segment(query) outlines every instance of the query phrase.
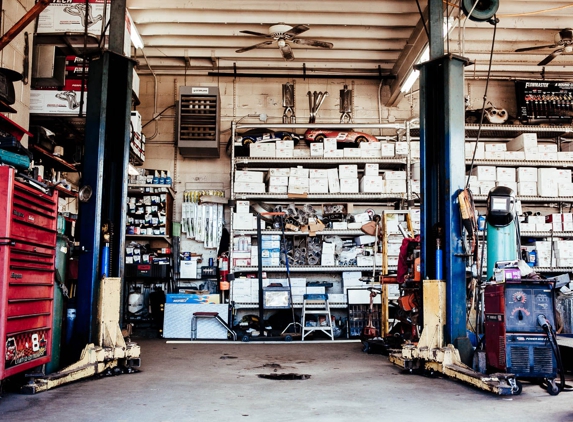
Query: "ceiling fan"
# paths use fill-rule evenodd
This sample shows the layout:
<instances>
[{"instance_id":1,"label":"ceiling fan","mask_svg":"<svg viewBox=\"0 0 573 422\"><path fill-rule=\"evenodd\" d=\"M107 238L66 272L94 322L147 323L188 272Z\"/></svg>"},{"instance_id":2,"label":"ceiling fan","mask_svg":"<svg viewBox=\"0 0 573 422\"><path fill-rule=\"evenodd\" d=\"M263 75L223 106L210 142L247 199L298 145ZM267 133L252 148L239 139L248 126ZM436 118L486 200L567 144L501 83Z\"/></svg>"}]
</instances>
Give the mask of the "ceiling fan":
<instances>
[{"instance_id":1,"label":"ceiling fan","mask_svg":"<svg viewBox=\"0 0 573 422\"><path fill-rule=\"evenodd\" d=\"M515 50L517 52L531 51L532 50L547 48L558 48L555 50L544 59L538 63L539 66L543 66L549 63L558 56L564 53L569 53L573 52L573 29L569 28L561 30L555 34L554 39L555 40L554 44L522 48Z\"/></svg>"},{"instance_id":2,"label":"ceiling fan","mask_svg":"<svg viewBox=\"0 0 573 422\"><path fill-rule=\"evenodd\" d=\"M288 42L292 42L296 44L329 49L333 48L333 43L301 38L297 38L297 36L309 30L309 26L303 25L290 26L283 23L280 23L269 27L268 34L248 30L240 31L242 33L272 39L250 46L235 51L238 53L242 53L254 49L263 47L271 44L276 41L279 48L284 59L288 61L294 60L294 56L291 47Z\"/></svg>"}]
</instances>

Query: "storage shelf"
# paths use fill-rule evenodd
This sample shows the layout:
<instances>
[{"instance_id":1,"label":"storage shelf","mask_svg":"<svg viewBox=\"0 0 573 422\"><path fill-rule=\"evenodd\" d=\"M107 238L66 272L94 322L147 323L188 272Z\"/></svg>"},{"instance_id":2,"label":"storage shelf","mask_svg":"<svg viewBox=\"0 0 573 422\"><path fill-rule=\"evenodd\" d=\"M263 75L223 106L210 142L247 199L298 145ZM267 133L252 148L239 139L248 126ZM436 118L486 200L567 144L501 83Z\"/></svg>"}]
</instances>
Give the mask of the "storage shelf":
<instances>
[{"instance_id":1,"label":"storage shelf","mask_svg":"<svg viewBox=\"0 0 573 422\"><path fill-rule=\"evenodd\" d=\"M484 159L480 159L473 162L474 166L477 165L502 166L505 167L521 166L528 167L526 166L535 167L573 167L573 162L569 161L562 161L540 160L498 160ZM471 165L471 159L466 159L466 165Z\"/></svg>"},{"instance_id":2,"label":"storage shelf","mask_svg":"<svg viewBox=\"0 0 573 422\"><path fill-rule=\"evenodd\" d=\"M170 237L166 235L142 235L126 234L126 239L153 239L164 240L170 244L172 242Z\"/></svg>"},{"instance_id":3,"label":"storage shelf","mask_svg":"<svg viewBox=\"0 0 573 422\"><path fill-rule=\"evenodd\" d=\"M516 199L522 202L532 202L530 203L541 202L545 203L554 202L562 202L573 203L573 197L551 197L529 196L516 196ZM476 201L487 201L487 195L474 195L473 198Z\"/></svg>"},{"instance_id":4,"label":"storage shelf","mask_svg":"<svg viewBox=\"0 0 573 422\"><path fill-rule=\"evenodd\" d=\"M41 147L32 143L29 147L32 151L36 151L42 155L42 158L46 159L52 163L56 165L58 170L77 172L77 168L73 165L58 157Z\"/></svg>"},{"instance_id":5,"label":"storage shelf","mask_svg":"<svg viewBox=\"0 0 573 422\"><path fill-rule=\"evenodd\" d=\"M235 308L238 309L243 309L258 308L259 304L258 303L250 302L235 302ZM330 302L329 300L329 306L331 309L335 308L339 309L343 309L347 308L347 304L346 303L338 302ZM294 304L294 308L302 308L303 304L301 303L295 302ZM307 307L308 309L308 304Z\"/></svg>"},{"instance_id":6,"label":"storage shelf","mask_svg":"<svg viewBox=\"0 0 573 422\"><path fill-rule=\"evenodd\" d=\"M231 199L236 199L247 200L251 199L268 200L272 201L273 200L324 200L345 201L366 200L377 201L385 199L404 199L407 193L397 193L393 194L383 193L329 193L319 194L321 193L303 195L293 194L282 194L260 193L242 193L234 192Z\"/></svg>"},{"instance_id":7,"label":"storage shelf","mask_svg":"<svg viewBox=\"0 0 573 422\"><path fill-rule=\"evenodd\" d=\"M62 185L58 185L54 188L59 192L61 198L62 197L69 197L67 198L76 197L77 199L78 195L78 192L74 191L72 191L61 186Z\"/></svg>"},{"instance_id":8,"label":"storage shelf","mask_svg":"<svg viewBox=\"0 0 573 422\"><path fill-rule=\"evenodd\" d=\"M550 236L557 237L573 237L573 231L521 231L520 234L523 237L552 237Z\"/></svg>"},{"instance_id":9,"label":"storage shelf","mask_svg":"<svg viewBox=\"0 0 573 422\"><path fill-rule=\"evenodd\" d=\"M372 266L297 266L293 266L289 266L289 271L291 272L334 272L357 271L368 271L372 272ZM258 271L258 266L250 266L248 267L235 267L231 269L231 272L253 272ZM286 272L286 266L278 266L270 267L264 266L261 270L268 272ZM397 266L389 266L388 270L396 270ZM377 271L381 270L381 266L377 265Z\"/></svg>"},{"instance_id":10,"label":"storage shelf","mask_svg":"<svg viewBox=\"0 0 573 422\"><path fill-rule=\"evenodd\" d=\"M365 233L359 229L353 230L336 230L326 230L313 232L313 234L320 235L364 235ZM257 235L257 230L235 230L236 235L252 236ZM263 235L283 235L282 231L278 230L262 230L261 233ZM310 235L310 232L294 231L285 231L284 233L286 236L291 235Z\"/></svg>"},{"instance_id":11,"label":"storage shelf","mask_svg":"<svg viewBox=\"0 0 573 422\"><path fill-rule=\"evenodd\" d=\"M573 272L573 267L533 267L534 272L558 272L560 273Z\"/></svg>"},{"instance_id":12,"label":"storage shelf","mask_svg":"<svg viewBox=\"0 0 573 422\"><path fill-rule=\"evenodd\" d=\"M373 158L359 157L353 158L349 157L345 158L334 158L312 157L277 158L271 157L235 157L235 164L276 164L274 165L283 164L359 164L371 163L406 165L406 157L400 158Z\"/></svg>"},{"instance_id":13,"label":"storage shelf","mask_svg":"<svg viewBox=\"0 0 573 422\"><path fill-rule=\"evenodd\" d=\"M175 192L170 185L152 184L128 184L128 194L144 194L151 195L159 193L169 193L173 196L175 196ZM156 192L143 192L136 188L160 188L164 191Z\"/></svg>"}]
</instances>

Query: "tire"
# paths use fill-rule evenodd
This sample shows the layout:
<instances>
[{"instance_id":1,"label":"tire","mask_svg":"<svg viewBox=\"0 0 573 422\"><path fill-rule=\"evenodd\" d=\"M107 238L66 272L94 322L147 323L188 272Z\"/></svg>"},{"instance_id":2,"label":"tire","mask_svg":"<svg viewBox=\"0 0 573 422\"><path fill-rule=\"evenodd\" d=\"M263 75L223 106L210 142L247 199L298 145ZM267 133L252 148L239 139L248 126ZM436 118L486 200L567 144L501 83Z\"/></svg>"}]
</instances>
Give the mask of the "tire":
<instances>
[{"instance_id":1,"label":"tire","mask_svg":"<svg viewBox=\"0 0 573 422\"><path fill-rule=\"evenodd\" d=\"M355 139L355 143L358 144L362 143L363 142L368 142L367 138L363 136L359 136Z\"/></svg>"},{"instance_id":2,"label":"tire","mask_svg":"<svg viewBox=\"0 0 573 422\"><path fill-rule=\"evenodd\" d=\"M523 386L521 382L519 380L515 380L516 382L516 387L513 391L512 389L512 395L520 395L522 391Z\"/></svg>"},{"instance_id":3,"label":"tire","mask_svg":"<svg viewBox=\"0 0 573 422\"><path fill-rule=\"evenodd\" d=\"M554 379L547 379L547 390L550 395L554 396L558 395L560 391Z\"/></svg>"},{"instance_id":4,"label":"tire","mask_svg":"<svg viewBox=\"0 0 573 422\"><path fill-rule=\"evenodd\" d=\"M242 143L243 146L246 146L255 142L254 141L252 138L243 138Z\"/></svg>"},{"instance_id":5,"label":"tire","mask_svg":"<svg viewBox=\"0 0 573 422\"><path fill-rule=\"evenodd\" d=\"M323 142L325 138L326 137L322 134L318 134L318 136L317 134L314 140L314 142Z\"/></svg>"},{"instance_id":6,"label":"tire","mask_svg":"<svg viewBox=\"0 0 573 422\"><path fill-rule=\"evenodd\" d=\"M246 343L250 341L250 339L248 335L244 335L241 339L241 341Z\"/></svg>"},{"instance_id":7,"label":"tire","mask_svg":"<svg viewBox=\"0 0 573 422\"><path fill-rule=\"evenodd\" d=\"M280 139L283 140L291 140L293 139L292 136L287 134L288 135L282 135L284 136Z\"/></svg>"},{"instance_id":8,"label":"tire","mask_svg":"<svg viewBox=\"0 0 573 422\"><path fill-rule=\"evenodd\" d=\"M287 342L291 342L293 341L293 337L291 335L287 335L284 337L284 341Z\"/></svg>"}]
</instances>

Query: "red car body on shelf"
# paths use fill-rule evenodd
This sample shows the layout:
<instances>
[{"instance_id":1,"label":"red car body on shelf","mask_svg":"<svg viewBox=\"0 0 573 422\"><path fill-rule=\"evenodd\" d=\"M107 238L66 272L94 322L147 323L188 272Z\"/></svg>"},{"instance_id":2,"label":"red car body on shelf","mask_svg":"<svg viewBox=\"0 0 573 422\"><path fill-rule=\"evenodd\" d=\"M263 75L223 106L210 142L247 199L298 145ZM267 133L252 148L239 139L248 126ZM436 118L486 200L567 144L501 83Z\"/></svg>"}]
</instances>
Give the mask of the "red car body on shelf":
<instances>
[{"instance_id":1,"label":"red car body on shelf","mask_svg":"<svg viewBox=\"0 0 573 422\"><path fill-rule=\"evenodd\" d=\"M378 142L378 140L375 136L361 132L330 129L308 129L304 135L305 140L307 143L314 142L322 142L326 138L336 138L338 143L351 143L358 144L362 142Z\"/></svg>"}]
</instances>

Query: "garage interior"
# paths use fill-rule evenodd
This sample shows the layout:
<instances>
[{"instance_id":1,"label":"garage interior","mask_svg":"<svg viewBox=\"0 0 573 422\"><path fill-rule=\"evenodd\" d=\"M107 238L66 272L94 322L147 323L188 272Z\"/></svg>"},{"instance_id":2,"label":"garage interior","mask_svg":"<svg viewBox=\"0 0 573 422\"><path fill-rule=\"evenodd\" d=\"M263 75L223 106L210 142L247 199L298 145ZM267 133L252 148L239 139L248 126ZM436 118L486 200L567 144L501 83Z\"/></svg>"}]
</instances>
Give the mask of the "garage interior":
<instances>
[{"instance_id":1,"label":"garage interior","mask_svg":"<svg viewBox=\"0 0 573 422\"><path fill-rule=\"evenodd\" d=\"M567 397L573 339L573 265L572 92L573 4L565 2L441 0L381 1L202 2L133 0L3 1L0 107L0 166L3 203L0 251L0 336L6 362L0 370L3 415L28 421L40 407L52 418L97 419L104 408L117 420L227 420L232 417L342 420L379 413L411 420L423 411L429 420L495 416L504 421L523 414L541 420L571 420ZM394 404L418 402L407 416ZM344 394L332 386L348 382Z\"/></svg>"}]
</instances>

